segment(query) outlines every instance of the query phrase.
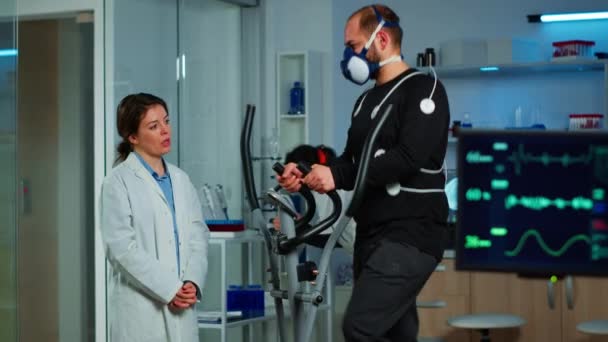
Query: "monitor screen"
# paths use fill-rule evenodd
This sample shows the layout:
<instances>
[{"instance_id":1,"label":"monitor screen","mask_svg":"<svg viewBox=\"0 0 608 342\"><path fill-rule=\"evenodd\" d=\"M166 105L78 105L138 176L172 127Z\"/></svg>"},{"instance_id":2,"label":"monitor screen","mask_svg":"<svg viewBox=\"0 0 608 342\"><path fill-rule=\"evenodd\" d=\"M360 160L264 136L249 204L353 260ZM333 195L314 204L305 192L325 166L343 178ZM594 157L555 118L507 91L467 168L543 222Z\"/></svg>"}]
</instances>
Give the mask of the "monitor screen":
<instances>
[{"instance_id":1,"label":"monitor screen","mask_svg":"<svg viewBox=\"0 0 608 342\"><path fill-rule=\"evenodd\" d=\"M608 134L595 132L503 131L463 130L459 136L457 157L458 165L458 202L456 248L456 265L458 269L503 271L534 275L564 275L569 274L608 275Z\"/></svg>"}]
</instances>

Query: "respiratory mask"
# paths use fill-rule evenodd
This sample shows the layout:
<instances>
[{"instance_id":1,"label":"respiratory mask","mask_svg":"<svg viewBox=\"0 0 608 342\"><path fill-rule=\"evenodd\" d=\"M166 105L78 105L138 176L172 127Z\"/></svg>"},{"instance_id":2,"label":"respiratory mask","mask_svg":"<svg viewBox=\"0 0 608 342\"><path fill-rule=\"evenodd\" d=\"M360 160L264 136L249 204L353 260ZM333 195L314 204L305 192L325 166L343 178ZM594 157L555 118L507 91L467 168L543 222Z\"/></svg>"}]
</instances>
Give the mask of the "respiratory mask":
<instances>
[{"instance_id":1,"label":"respiratory mask","mask_svg":"<svg viewBox=\"0 0 608 342\"><path fill-rule=\"evenodd\" d=\"M384 27L399 27L398 22L388 22L384 20L376 8L372 6L377 19L379 23L362 50L358 53L355 52L352 47L346 47L343 54L343 59L340 64L342 72L345 78L359 85L362 85L367 82L370 78L374 78L381 67L392 62L400 61L402 57L397 55L380 62L375 62L369 61L366 57L367 52L375 39L378 32Z\"/></svg>"}]
</instances>

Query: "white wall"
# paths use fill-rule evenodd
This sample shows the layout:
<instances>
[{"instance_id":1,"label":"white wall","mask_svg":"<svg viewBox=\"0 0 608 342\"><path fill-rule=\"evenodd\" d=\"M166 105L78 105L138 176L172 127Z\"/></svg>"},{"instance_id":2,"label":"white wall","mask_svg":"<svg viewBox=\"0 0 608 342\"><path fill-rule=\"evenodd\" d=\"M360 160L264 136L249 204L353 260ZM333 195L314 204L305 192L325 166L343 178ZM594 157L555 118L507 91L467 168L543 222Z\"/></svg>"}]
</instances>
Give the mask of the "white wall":
<instances>
[{"instance_id":1,"label":"white wall","mask_svg":"<svg viewBox=\"0 0 608 342\"><path fill-rule=\"evenodd\" d=\"M406 61L411 65L415 65L416 53L427 47L433 47L438 51L440 42L456 39L473 39L517 38L537 41L543 46L547 59L551 51L551 41L578 39L596 40L596 51L608 51L608 21L546 24L529 24L525 15L540 13L603 10L607 9L605 1L593 0L570 1L566 0L539 0L535 1L517 0L507 2L496 0L460 0L447 3L440 0L418 1L388 0L383 3L394 9L400 17L404 33L403 47ZM563 128L568 112L604 112L604 95L601 90L603 84L602 75L585 76L568 75L567 84L561 76L534 75L528 78L512 78L489 82L444 80L448 92L452 119L461 119L465 111L471 112L474 120L479 124L504 127L517 104L521 104L525 110L540 107L544 121L554 128ZM363 89L345 81L336 65L333 74L334 100L334 143L343 147L353 102ZM351 13L370 2L359 0L333 0L333 33L334 59L341 60L344 23Z\"/></svg>"},{"instance_id":2,"label":"white wall","mask_svg":"<svg viewBox=\"0 0 608 342\"><path fill-rule=\"evenodd\" d=\"M269 131L274 127L277 113L276 104L276 53L282 51L291 51L314 50L321 53L322 77L322 85L323 99L316 99L323 102L323 113L326 118L322 126L313 128L321 131L322 141L312 141L313 144L323 143L330 144L332 133L332 104L333 92L331 75L335 65L331 36L332 13L331 8L331 3L325 0L300 1L296 0L268 0L260 2L266 19L264 30L265 38L264 44L265 72L265 115L268 119L266 127Z\"/></svg>"}]
</instances>

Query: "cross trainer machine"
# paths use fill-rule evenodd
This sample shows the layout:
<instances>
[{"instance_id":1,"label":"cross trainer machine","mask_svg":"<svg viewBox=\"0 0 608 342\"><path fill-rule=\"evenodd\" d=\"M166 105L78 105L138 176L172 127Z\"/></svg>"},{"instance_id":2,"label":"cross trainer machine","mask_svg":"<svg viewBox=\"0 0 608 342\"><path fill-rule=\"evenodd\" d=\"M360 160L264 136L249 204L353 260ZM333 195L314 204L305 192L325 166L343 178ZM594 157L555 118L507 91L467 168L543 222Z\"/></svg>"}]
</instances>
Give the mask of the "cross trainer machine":
<instances>
[{"instance_id":1,"label":"cross trainer machine","mask_svg":"<svg viewBox=\"0 0 608 342\"><path fill-rule=\"evenodd\" d=\"M280 187L266 191L266 198L278 207L282 228L280 232L267 228L259 203L254 181L250 144L253 121L255 114L255 106L248 105L241 135L241 157L247 197L252 217L252 228L258 230L264 238L268 259L269 282L271 286L270 294L274 299L280 342L288 342L285 315L284 300L288 301L293 324L293 341L298 342L308 342L311 338L318 308L324 299L322 295L326 280L331 254L340 236L362 202L369 161L373 154L373 148L376 138L392 109L390 104L375 120L374 126L366 138L357 172L352 200L344 216L340 217L342 205L338 194L334 191L328 193L334 206L330 216L311 226L309 223L314 214L315 204L312 194L308 188L303 185L300 192L307 202L307 212L300 218L290 202L279 193ZM318 266L308 262L299 265L297 247L307 242L310 238L332 226L339 218L340 220L324 246ZM279 274L279 262L283 257L287 275L287 289L281 289ZM274 172L283 173L283 166L278 163L273 166ZM301 164L297 167L305 174L310 171L305 165ZM316 281L310 286L303 286L303 281Z\"/></svg>"}]
</instances>

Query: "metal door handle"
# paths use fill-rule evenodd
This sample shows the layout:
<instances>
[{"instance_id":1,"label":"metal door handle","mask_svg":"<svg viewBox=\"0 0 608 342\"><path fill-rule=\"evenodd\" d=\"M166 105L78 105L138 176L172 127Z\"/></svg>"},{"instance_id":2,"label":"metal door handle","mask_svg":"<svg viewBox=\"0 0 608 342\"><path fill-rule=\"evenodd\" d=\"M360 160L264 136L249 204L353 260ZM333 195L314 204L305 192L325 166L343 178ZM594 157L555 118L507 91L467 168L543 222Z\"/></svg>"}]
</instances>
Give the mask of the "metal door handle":
<instances>
[{"instance_id":1,"label":"metal door handle","mask_svg":"<svg viewBox=\"0 0 608 342\"><path fill-rule=\"evenodd\" d=\"M182 54L181 57L181 75L182 79L185 79L186 77L186 58L185 54Z\"/></svg>"},{"instance_id":2,"label":"metal door handle","mask_svg":"<svg viewBox=\"0 0 608 342\"><path fill-rule=\"evenodd\" d=\"M573 310L574 308L573 284L573 280L572 276L567 276L565 280L566 297L567 307L569 310Z\"/></svg>"},{"instance_id":3,"label":"metal door handle","mask_svg":"<svg viewBox=\"0 0 608 342\"><path fill-rule=\"evenodd\" d=\"M28 179L21 178L19 182L18 197L19 195L19 213L23 216L31 214L32 208L32 203L31 190L30 183Z\"/></svg>"},{"instance_id":4,"label":"metal door handle","mask_svg":"<svg viewBox=\"0 0 608 342\"><path fill-rule=\"evenodd\" d=\"M549 307L551 310L555 309L555 293L554 284L550 279L547 283L547 298Z\"/></svg>"}]
</instances>

